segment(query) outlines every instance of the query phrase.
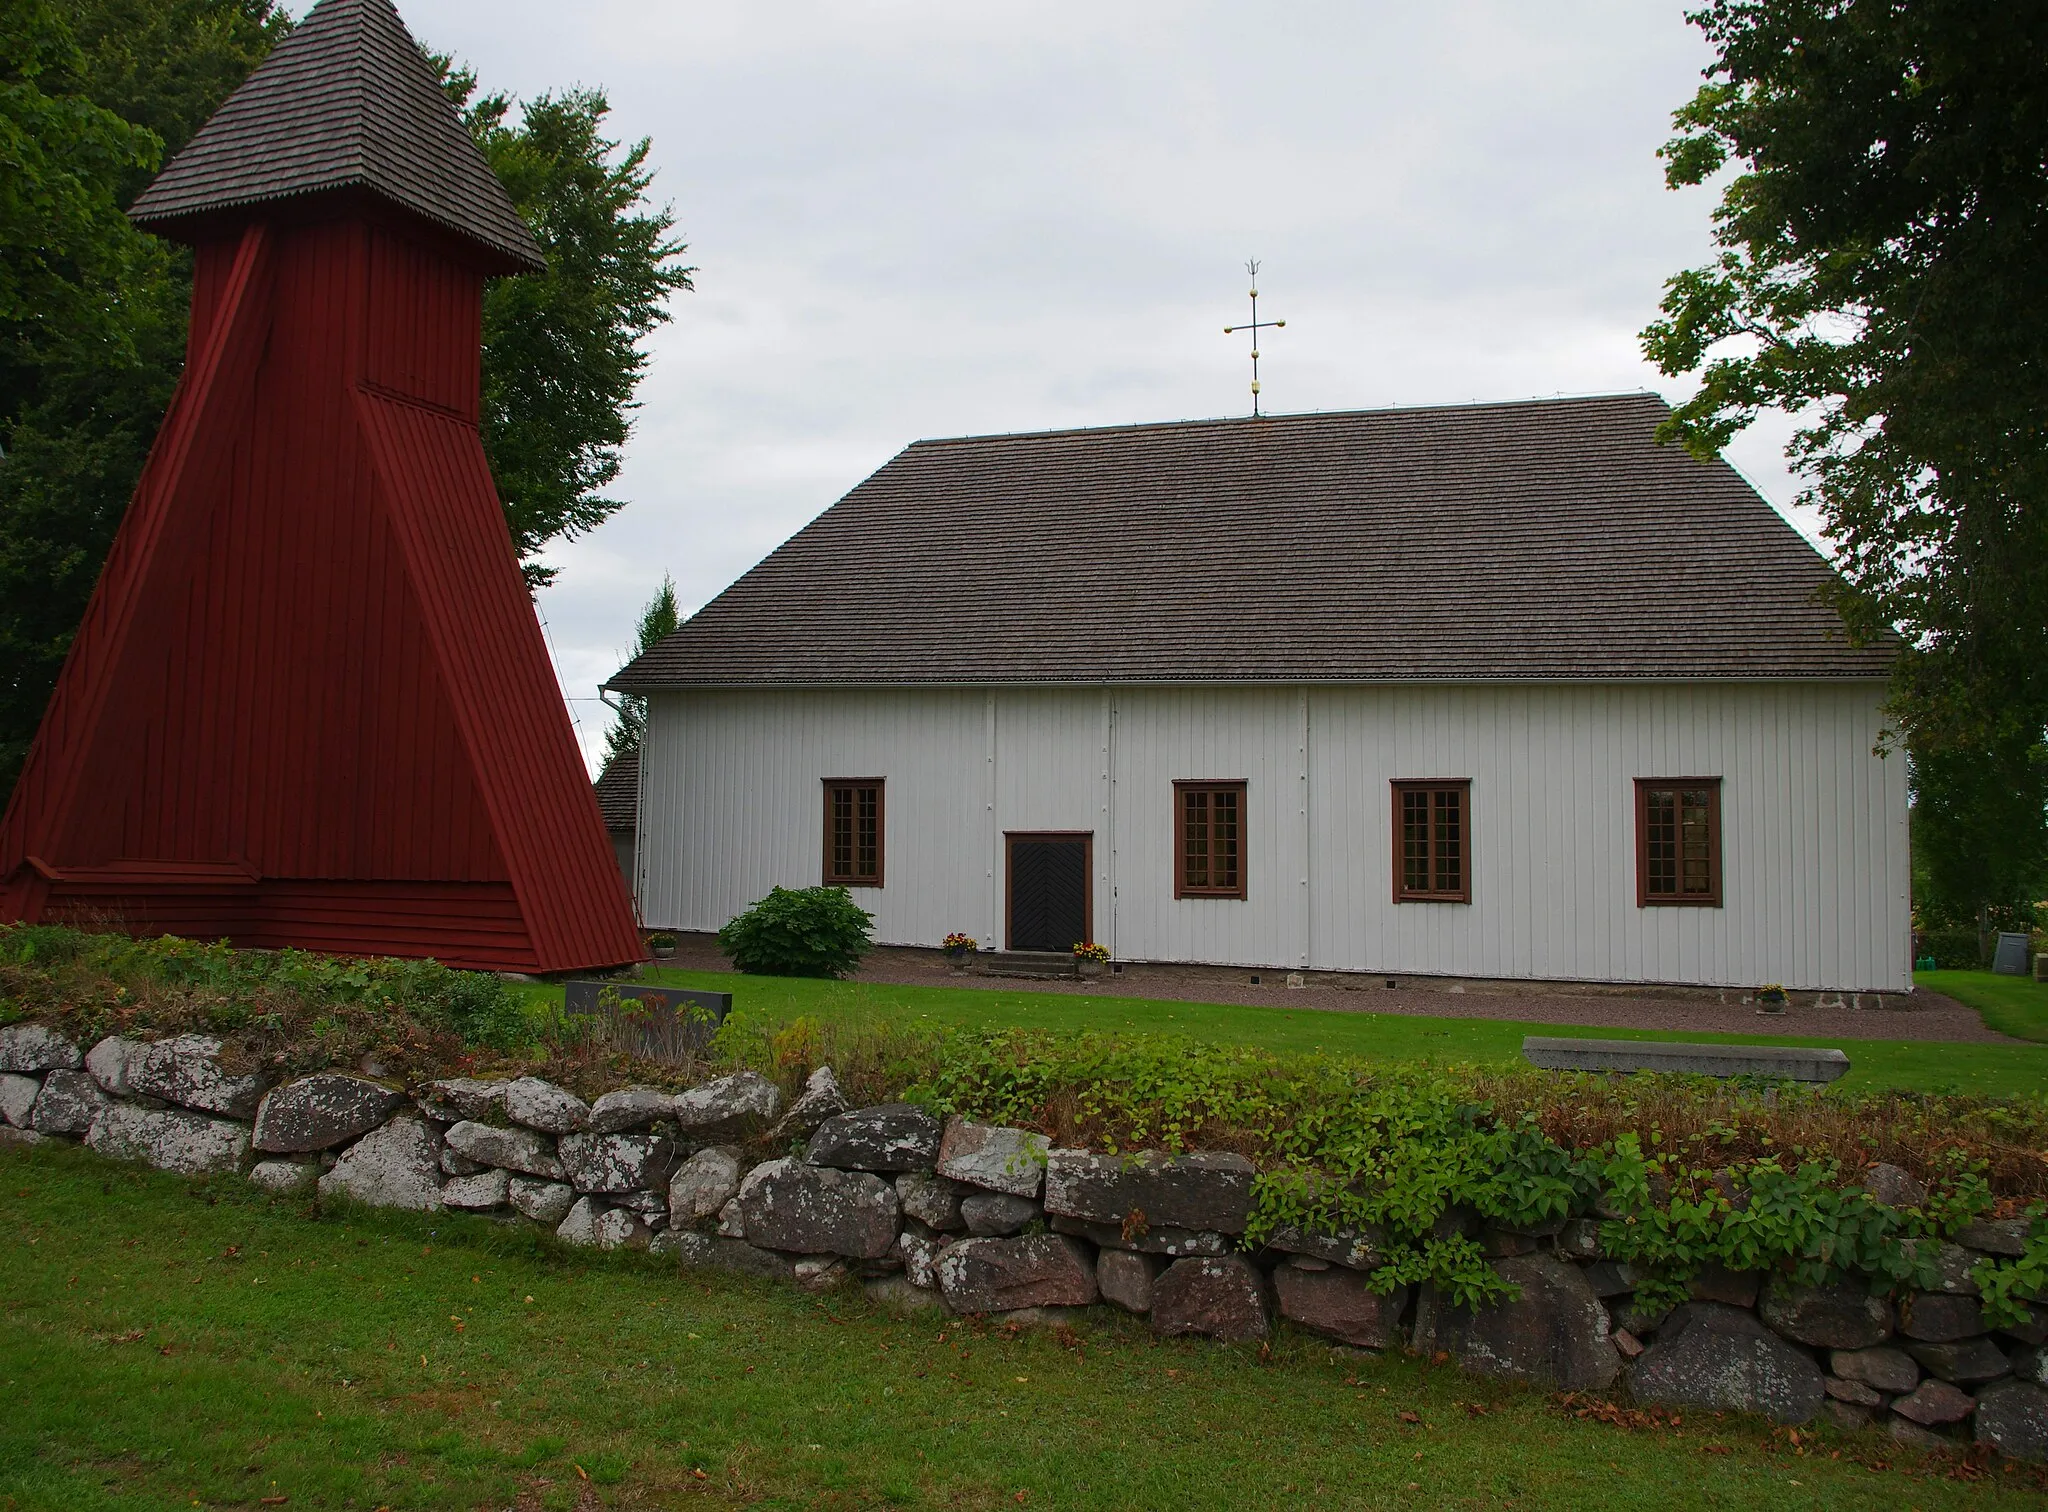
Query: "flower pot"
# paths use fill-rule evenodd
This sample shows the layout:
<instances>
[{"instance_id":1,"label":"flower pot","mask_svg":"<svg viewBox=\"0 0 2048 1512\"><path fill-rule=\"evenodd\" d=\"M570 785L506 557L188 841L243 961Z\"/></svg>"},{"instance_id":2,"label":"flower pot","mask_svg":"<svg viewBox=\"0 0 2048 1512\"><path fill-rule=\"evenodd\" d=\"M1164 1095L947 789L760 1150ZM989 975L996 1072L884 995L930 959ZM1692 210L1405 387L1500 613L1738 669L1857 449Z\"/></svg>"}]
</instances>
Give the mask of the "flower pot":
<instances>
[{"instance_id":1,"label":"flower pot","mask_svg":"<svg viewBox=\"0 0 2048 1512\"><path fill-rule=\"evenodd\" d=\"M974 952L966 949L958 949L944 951L945 960L954 971L966 971L970 969Z\"/></svg>"},{"instance_id":2,"label":"flower pot","mask_svg":"<svg viewBox=\"0 0 2048 1512\"><path fill-rule=\"evenodd\" d=\"M1085 959L1077 960L1077 971L1080 976L1086 978L1100 977L1104 972L1106 963L1100 961Z\"/></svg>"},{"instance_id":3,"label":"flower pot","mask_svg":"<svg viewBox=\"0 0 2048 1512\"><path fill-rule=\"evenodd\" d=\"M671 943L663 945L655 945L650 947L651 954L655 959L664 960L671 958L676 954L677 947Z\"/></svg>"}]
</instances>

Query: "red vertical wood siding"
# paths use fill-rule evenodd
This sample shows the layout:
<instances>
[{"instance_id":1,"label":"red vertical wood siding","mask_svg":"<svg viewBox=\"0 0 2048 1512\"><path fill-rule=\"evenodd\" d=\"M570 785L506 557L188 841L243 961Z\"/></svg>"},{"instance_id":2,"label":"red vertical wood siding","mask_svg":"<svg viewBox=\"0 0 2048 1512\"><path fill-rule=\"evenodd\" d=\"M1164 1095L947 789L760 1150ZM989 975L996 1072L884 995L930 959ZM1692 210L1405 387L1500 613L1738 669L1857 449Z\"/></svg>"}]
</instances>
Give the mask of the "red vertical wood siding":
<instances>
[{"instance_id":1,"label":"red vertical wood siding","mask_svg":"<svg viewBox=\"0 0 2048 1512\"><path fill-rule=\"evenodd\" d=\"M0 909L13 918L68 918L266 946L433 956L456 964L549 971L622 963L641 955L632 915L517 564L477 431L482 277L433 236L410 237L401 226L340 219L288 227L259 225L197 251L189 363L0 831Z\"/></svg>"}]
</instances>

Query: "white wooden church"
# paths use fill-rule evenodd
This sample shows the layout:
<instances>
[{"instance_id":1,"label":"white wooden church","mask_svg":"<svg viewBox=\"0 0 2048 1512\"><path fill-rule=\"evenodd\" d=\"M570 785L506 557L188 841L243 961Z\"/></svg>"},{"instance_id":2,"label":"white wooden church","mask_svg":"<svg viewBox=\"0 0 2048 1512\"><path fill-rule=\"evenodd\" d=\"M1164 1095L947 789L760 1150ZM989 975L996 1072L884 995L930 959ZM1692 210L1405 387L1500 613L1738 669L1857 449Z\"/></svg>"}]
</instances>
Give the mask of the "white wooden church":
<instances>
[{"instance_id":1,"label":"white wooden church","mask_svg":"<svg viewBox=\"0 0 2048 1512\"><path fill-rule=\"evenodd\" d=\"M1878 756L1888 653L1848 645L1822 593L1831 569L1735 471L1653 442L1665 405L1633 396L1198 422L921 442L906 448L611 682L650 699L640 774L636 896L648 926L713 931L773 886L848 885L886 943L934 945L956 930L1002 948L1061 950L1090 939L1122 959L1415 975L1896 991L1911 986L1904 758Z\"/></svg>"}]
</instances>

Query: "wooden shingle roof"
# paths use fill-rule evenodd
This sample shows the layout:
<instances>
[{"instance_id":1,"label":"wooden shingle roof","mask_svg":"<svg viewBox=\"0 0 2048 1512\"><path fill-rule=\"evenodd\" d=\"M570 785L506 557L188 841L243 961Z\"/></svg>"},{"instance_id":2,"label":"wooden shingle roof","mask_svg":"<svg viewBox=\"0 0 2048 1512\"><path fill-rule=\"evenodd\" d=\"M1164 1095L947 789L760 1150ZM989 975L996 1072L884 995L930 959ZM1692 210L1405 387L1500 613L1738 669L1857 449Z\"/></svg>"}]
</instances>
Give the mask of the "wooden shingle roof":
<instances>
[{"instance_id":1,"label":"wooden shingle roof","mask_svg":"<svg viewBox=\"0 0 2048 1512\"><path fill-rule=\"evenodd\" d=\"M427 60L388 0L320 0L130 207L136 224L169 234L227 212L329 191L363 191L425 218L486 249L509 269L539 270L545 263L531 232L470 137Z\"/></svg>"},{"instance_id":2,"label":"wooden shingle roof","mask_svg":"<svg viewBox=\"0 0 2048 1512\"><path fill-rule=\"evenodd\" d=\"M594 785L595 794L606 829L613 832L633 832L637 829L640 753L636 746L620 754L608 762Z\"/></svg>"},{"instance_id":3,"label":"wooden shingle roof","mask_svg":"<svg viewBox=\"0 0 2048 1512\"><path fill-rule=\"evenodd\" d=\"M920 442L907 448L611 680L630 692L689 685L1885 677L1891 652L1850 646L1822 593L1831 567L1725 462L1702 463L1652 437L1669 409L1653 394L1230 420Z\"/></svg>"}]
</instances>

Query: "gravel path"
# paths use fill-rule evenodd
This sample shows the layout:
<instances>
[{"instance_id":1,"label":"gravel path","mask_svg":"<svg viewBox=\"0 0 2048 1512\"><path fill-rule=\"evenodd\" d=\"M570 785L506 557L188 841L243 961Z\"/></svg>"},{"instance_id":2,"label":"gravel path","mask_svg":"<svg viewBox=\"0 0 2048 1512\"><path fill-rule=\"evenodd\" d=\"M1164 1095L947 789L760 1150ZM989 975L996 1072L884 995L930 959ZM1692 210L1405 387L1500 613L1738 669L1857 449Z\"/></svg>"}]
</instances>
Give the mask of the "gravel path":
<instances>
[{"instance_id":1,"label":"gravel path","mask_svg":"<svg viewBox=\"0 0 2048 1512\"><path fill-rule=\"evenodd\" d=\"M1285 988L1283 973L1200 966L1132 965L1120 974L1083 981L1019 979L953 972L934 951L881 946L864 961L855 979L863 982L1262 1006L1341 1012L1483 1019L1588 1027L1787 1037L2024 1044L1986 1028L1974 1009L1923 988L1906 995L1885 995L1879 1008L1822 1008L1800 1005L1771 1016L1737 1000L1740 993L1683 989L1629 996L1625 989L1576 992L1564 987L1517 989L1511 985L1383 987L1384 978L1345 977L1346 986L1332 985L1329 974L1316 974L1303 989ZM682 935L671 966L695 970L730 970L711 935Z\"/></svg>"}]
</instances>

